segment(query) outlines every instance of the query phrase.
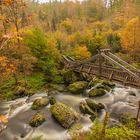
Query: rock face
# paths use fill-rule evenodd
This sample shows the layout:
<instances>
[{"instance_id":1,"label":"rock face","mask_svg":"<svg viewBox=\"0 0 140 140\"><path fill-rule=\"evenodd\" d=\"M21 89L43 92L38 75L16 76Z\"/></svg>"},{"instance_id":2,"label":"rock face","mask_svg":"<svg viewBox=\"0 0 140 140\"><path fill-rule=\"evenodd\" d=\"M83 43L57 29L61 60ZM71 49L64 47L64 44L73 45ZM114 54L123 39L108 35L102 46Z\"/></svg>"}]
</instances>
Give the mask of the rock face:
<instances>
[{"instance_id":1,"label":"rock face","mask_svg":"<svg viewBox=\"0 0 140 140\"><path fill-rule=\"evenodd\" d=\"M68 106L62 103L58 102L51 106L51 112L54 118L60 123L62 127L67 128L69 128L79 119L80 115L74 110Z\"/></svg>"},{"instance_id":2,"label":"rock face","mask_svg":"<svg viewBox=\"0 0 140 140\"><path fill-rule=\"evenodd\" d=\"M42 124L45 120L44 116L40 113L36 113L30 121L29 123L31 125L29 126L36 127Z\"/></svg>"},{"instance_id":3,"label":"rock face","mask_svg":"<svg viewBox=\"0 0 140 140\"><path fill-rule=\"evenodd\" d=\"M49 103L49 99L47 98L44 98L40 99L36 99L33 103L31 108L34 110L36 110L48 105Z\"/></svg>"},{"instance_id":4,"label":"rock face","mask_svg":"<svg viewBox=\"0 0 140 140\"><path fill-rule=\"evenodd\" d=\"M87 82L83 81L79 81L77 82L76 82L72 84L69 85L68 88L69 91L75 94L82 93L83 93L83 90L86 89L86 88L88 84Z\"/></svg>"},{"instance_id":5,"label":"rock face","mask_svg":"<svg viewBox=\"0 0 140 140\"><path fill-rule=\"evenodd\" d=\"M88 93L89 95L89 97L98 97L102 96L106 94L106 91L104 89L100 88L99 89L97 88L92 90Z\"/></svg>"}]
</instances>

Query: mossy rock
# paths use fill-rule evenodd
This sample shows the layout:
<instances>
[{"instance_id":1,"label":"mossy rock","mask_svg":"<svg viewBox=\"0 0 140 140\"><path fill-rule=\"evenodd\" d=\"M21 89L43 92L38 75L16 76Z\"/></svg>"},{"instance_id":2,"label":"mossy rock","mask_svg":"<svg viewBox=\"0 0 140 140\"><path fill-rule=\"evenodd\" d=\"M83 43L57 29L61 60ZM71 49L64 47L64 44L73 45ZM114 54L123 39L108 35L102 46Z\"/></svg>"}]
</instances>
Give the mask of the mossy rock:
<instances>
[{"instance_id":1,"label":"mossy rock","mask_svg":"<svg viewBox=\"0 0 140 140\"><path fill-rule=\"evenodd\" d=\"M105 108L104 104L100 103L98 103L99 109L105 109Z\"/></svg>"},{"instance_id":2,"label":"mossy rock","mask_svg":"<svg viewBox=\"0 0 140 140\"><path fill-rule=\"evenodd\" d=\"M103 84L100 85L95 88L99 89L103 89L109 92L111 89L109 86L105 85L101 85Z\"/></svg>"},{"instance_id":3,"label":"mossy rock","mask_svg":"<svg viewBox=\"0 0 140 140\"><path fill-rule=\"evenodd\" d=\"M49 104L49 99L47 98L43 98L39 99L36 99L33 103L31 108L34 110L36 110L46 106Z\"/></svg>"},{"instance_id":4,"label":"mossy rock","mask_svg":"<svg viewBox=\"0 0 140 140\"><path fill-rule=\"evenodd\" d=\"M50 97L49 101L51 105L54 105L56 103L56 99L54 97Z\"/></svg>"},{"instance_id":5,"label":"mossy rock","mask_svg":"<svg viewBox=\"0 0 140 140\"><path fill-rule=\"evenodd\" d=\"M92 90L88 93L89 95L89 97L98 97L102 96L106 94L106 91L103 89L96 89L98 88Z\"/></svg>"},{"instance_id":6,"label":"mossy rock","mask_svg":"<svg viewBox=\"0 0 140 140\"><path fill-rule=\"evenodd\" d=\"M48 92L48 96L55 95L59 94L60 92L56 90L53 90Z\"/></svg>"},{"instance_id":7,"label":"mossy rock","mask_svg":"<svg viewBox=\"0 0 140 140\"><path fill-rule=\"evenodd\" d=\"M115 86L116 85L112 82L105 80L102 82L102 85L107 86L111 88L114 88Z\"/></svg>"},{"instance_id":8,"label":"mossy rock","mask_svg":"<svg viewBox=\"0 0 140 140\"><path fill-rule=\"evenodd\" d=\"M56 103L55 104L51 106L51 112L53 116L58 122L62 127L66 128L70 128L80 117L79 112L78 114L75 110L68 106L62 103L58 102Z\"/></svg>"},{"instance_id":9,"label":"mossy rock","mask_svg":"<svg viewBox=\"0 0 140 140\"><path fill-rule=\"evenodd\" d=\"M66 91L66 87L65 86L61 84L62 85L58 84L51 84L49 85L51 90L51 91L55 91L62 92Z\"/></svg>"},{"instance_id":10,"label":"mossy rock","mask_svg":"<svg viewBox=\"0 0 140 140\"><path fill-rule=\"evenodd\" d=\"M31 90L26 91L25 94L27 96L31 96L35 94L35 91L30 89Z\"/></svg>"},{"instance_id":11,"label":"mossy rock","mask_svg":"<svg viewBox=\"0 0 140 140\"><path fill-rule=\"evenodd\" d=\"M80 105L80 110L83 114L87 114L95 116L95 112L84 102L81 102Z\"/></svg>"},{"instance_id":12,"label":"mossy rock","mask_svg":"<svg viewBox=\"0 0 140 140\"><path fill-rule=\"evenodd\" d=\"M76 82L72 84L71 83L68 87L68 90L72 93L76 94L83 93L83 90L86 89L86 88L88 84L87 82L83 81L79 81L77 82Z\"/></svg>"},{"instance_id":13,"label":"mossy rock","mask_svg":"<svg viewBox=\"0 0 140 140\"><path fill-rule=\"evenodd\" d=\"M42 124L45 120L44 116L40 113L36 113L30 121L30 123L29 121L30 126L35 127L37 127Z\"/></svg>"},{"instance_id":14,"label":"mossy rock","mask_svg":"<svg viewBox=\"0 0 140 140\"><path fill-rule=\"evenodd\" d=\"M99 83L101 83L101 80L100 79L96 79L92 81L89 86L92 87L93 87Z\"/></svg>"},{"instance_id":15,"label":"mossy rock","mask_svg":"<svg viewBox=\"0 0 140 140\"><path fill-rule=\"evenodd\" d=\"M70 84L79 80L80 80L80 76L78 74L71 70L63 70L62 74L64 78L64 80L66 84Z\"/></svg>"},{"instance_id":16,"label":"mossy rock","mask_svg":"<svg viewBox=\"0 0 140 140\"><path fill-rule=\"evenodd\" d=\"M14 94L16 97L21 97L25 96L26 92L26 91L25 87L19 86L18 85L15 89Z\"/></svg>"},{"instance_id":17,"label":"mossy rock","mask_svg":"<svg viewBox=\"0 0 140 140\"><path fill-rule=\"evenodd\" d=\"M99 111L100 109L104 109L106 107L101 103L97 103L91 99L86 99L86 102L89 107L94 111Z\"/></svg>"}]
</instances>

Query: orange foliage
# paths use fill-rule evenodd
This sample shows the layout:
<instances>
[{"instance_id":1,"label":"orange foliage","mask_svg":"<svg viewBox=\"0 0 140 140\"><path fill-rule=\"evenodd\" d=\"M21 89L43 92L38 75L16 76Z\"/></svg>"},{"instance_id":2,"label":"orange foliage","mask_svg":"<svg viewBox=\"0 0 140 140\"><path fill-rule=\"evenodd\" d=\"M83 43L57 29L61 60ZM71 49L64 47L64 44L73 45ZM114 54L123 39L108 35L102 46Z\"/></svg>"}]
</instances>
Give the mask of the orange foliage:
<instances>
[{"instance_id":1,"label":"orange foliage","mask_svg":"<svg viewBox=\"0 0 140 140\"><path fill-rule=\"evenodd\" d=\"M125 50L131 54L132 55L136 55L134 54L138 51L140 51L140 28L139 21L138 17L131 19L127 24L121 35L121 40L122 46L124 49Z\"/></svg>"},{"instance_id":2,"label":"orange foliage","mask_svg":"<svg viewBox=\"0 0 140 140\"><path fill-rule=\"evenodd\" d=\"M16 71L16 69L14 65L10 63L10 62L7 57L3 56L1 56L0 59L0 68L1 78L2 76L6 76L6 77L10 75L11 73Z\"/></svg>"},{"instance_id":3,"label":"orange foliage","mask_svg":"<svg viewBox=\"0 0 140 140\"><path fill-rule=\"evenodd\" d=\"M8 121L8 117L5 115L0 115L0 122L5 123L9 122Z\"/></svg>"},{"instance_id":4,"label":"orange foliage","mask_svg":"<svg viewBox=\"0 0 140 140\"><path fill-rule=\"evenodd\" d=\"M74 50L74 57L77 59L86 59L90 57L91 55L91 54L88 50L86 46L77 46Z\"/></svg>"}]
</instances>

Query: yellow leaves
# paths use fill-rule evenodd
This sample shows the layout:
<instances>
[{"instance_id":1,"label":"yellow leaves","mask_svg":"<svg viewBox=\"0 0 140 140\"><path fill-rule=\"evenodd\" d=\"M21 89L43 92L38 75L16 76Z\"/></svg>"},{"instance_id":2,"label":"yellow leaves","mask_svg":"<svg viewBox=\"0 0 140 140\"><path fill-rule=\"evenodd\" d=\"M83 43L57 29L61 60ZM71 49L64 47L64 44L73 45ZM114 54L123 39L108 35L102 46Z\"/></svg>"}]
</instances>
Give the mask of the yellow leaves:
<instances>
[{"instance_id":1,"label":"yellow leaves","mask_svg":"<svg viewBox=\"0 0 140 140\"><path fill-rule=\"evenodd\" d=\"M140 28L139 21L138 17L131 19L127 24L124 30L122 31L121 36L121 42L122 46L124 49L125 50L131 54L134 55L139 49L140 51Z\"/></svg>"},{"instance_id":2,"label":"yellow leaves","mask_svg":"<svg viewBox=\"0 0 140 140\"><path fill-rule=\"evenodd\" d=\"M71 20L68 18L61 23L61 27L65 27L64 28L69 34L72 30L72 26L73 24L72 20Z\"/></svg>"},{"instance_id":3,"label":"yellow leaves","mask_svg":"<svg viewBox=\"0 0 140 140\"><path fill-rule=\"evenodd\" d=\"M0 115L0 122L5 123L9 122L8 121L8 117L5 115Z\"/></svg>"},{"instance_id":4,"label":"yellow leaves","mask_svg":"<svg viewBox=\"0 0 140 140\"><path fill-rule=\"evenodd\" d=\"M74 50L74 57L77 59L87 59L92 56L91 55L91 54L88 50L86 46L77 46Z\"/></svg>"},{"instance_id":5,"label":"yellow leaves","mask_svg":"<svg viewBox=\"0 0 140 140\"><path fill-rule=\"evenodd\" d=\"M94 23L95 28L99 30L100 31L102 31L104 26L105 26L105 23L103 22L98 21Z\"/></svg>"}]
</instances>

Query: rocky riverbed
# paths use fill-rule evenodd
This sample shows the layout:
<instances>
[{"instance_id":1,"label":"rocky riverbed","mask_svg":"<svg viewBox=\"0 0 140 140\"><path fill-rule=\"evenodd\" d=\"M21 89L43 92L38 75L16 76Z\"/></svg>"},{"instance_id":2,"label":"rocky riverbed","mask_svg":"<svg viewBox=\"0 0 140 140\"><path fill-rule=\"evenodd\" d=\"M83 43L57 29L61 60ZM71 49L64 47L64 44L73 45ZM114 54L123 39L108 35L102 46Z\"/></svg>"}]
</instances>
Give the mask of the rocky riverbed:
<instances>
[{"instance_id":1,"label":"rocky riverbed","mask_svg":"<svg viewBox=\"0 0 140 140\"><path fill-rule=\"evenodd\" d=\"M29 140L36 136L40 136L41 135L44 140L65 140L70 138L70 131L71 127L75 124L79 125L82 131L88 131L93 124L94 110L90 110L90 113L86 112L83 113L79 107L82 102L89 106L84 108L93 108L86 102L88 98L89 99L98 105L100 102L102 106L98 111L98 117L101 122L104 118L106 111L110 113L111 120L115 123L115 122L119 121L119 114L127 113L134 117L135 117L137 112L138 106L138 102L140 99L140 91L133 88L116 85L113 89L109 90L106 89L102 95L96 96L94 88L88 89L83 88L87 83L82 84L84 85L80 84L81 87L78 86L79 90L83 92L75 94L77 89L73 89L78 85L71 85L69 88L70 90L62 92L51 91L51 93L39 93L29 97L24 97L11 101L4 101L0 103L0 114L8 116L8 123L4 124L6 128L0 133L0 140L15 140L13 139L22 140ZM29 124L33 118L37 113L42 113L43 118L37 116L39 120L39 125L33 127ZM38 108L32 108L33 104L37 98ZM49 99L52 97L57 101L51 101L52 105L44 98ZM40 102L39 99L44 99L43 102ZM73 92L68 92L72 90ZM101 89L102 87L98 88ZM80 83L75 83L78 84ZM67 117L68 114L68 119Z\"/></svg>"}]
</instances>

